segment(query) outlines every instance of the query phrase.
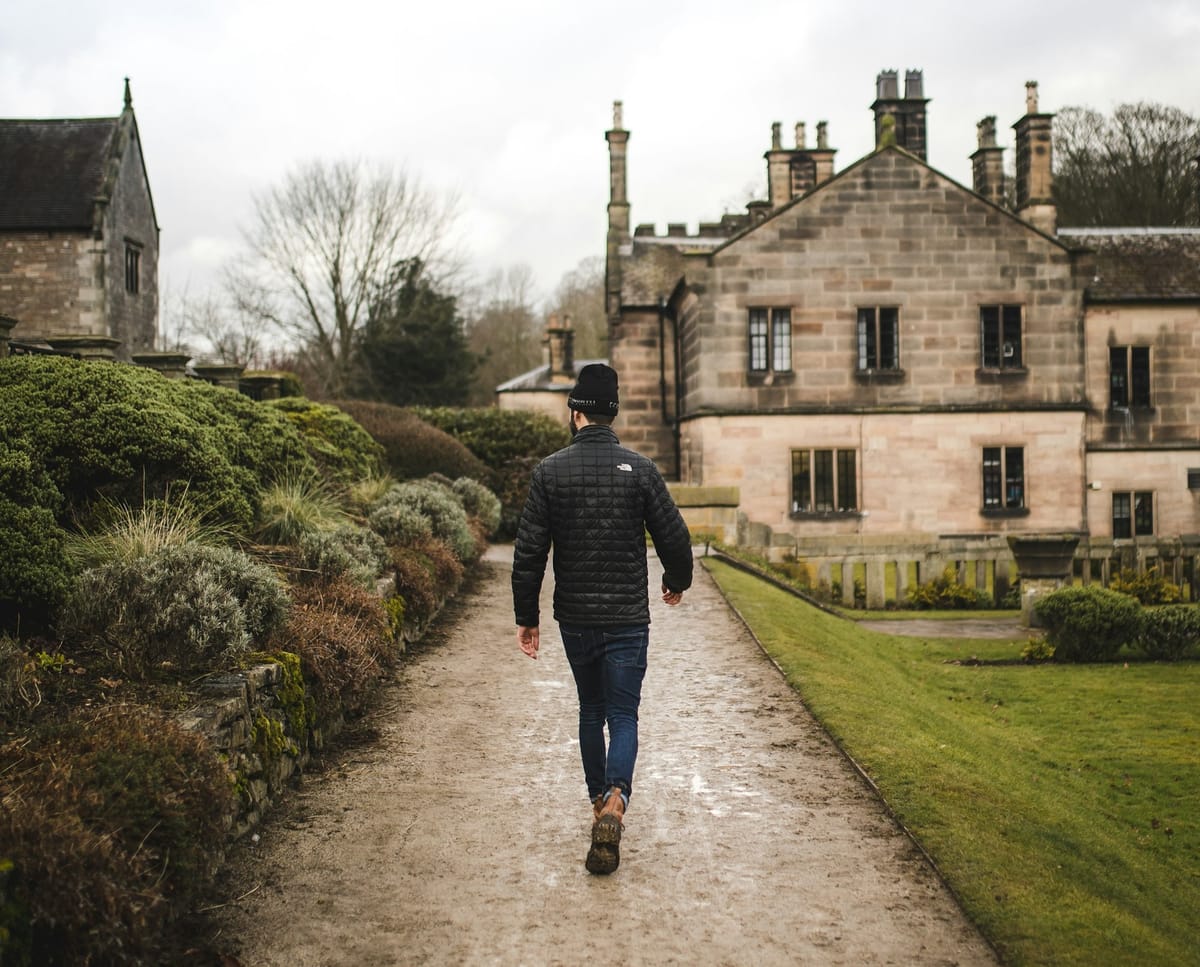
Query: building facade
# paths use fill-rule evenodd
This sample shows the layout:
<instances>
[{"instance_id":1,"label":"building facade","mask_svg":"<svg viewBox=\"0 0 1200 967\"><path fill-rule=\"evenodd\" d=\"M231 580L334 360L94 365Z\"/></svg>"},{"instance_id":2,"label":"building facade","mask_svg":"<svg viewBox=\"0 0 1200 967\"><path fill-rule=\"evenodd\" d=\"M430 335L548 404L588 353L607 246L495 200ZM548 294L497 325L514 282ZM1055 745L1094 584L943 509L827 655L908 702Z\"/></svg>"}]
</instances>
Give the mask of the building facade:
<instances>
[{"instance_id":1,"label":"building facade","mask_svg":"<svg viewBox=\"0 0 1200 967\"><path fill-rule=\"evenodd\" d=\"M127 360L134 354L153 350L157 331L159 232L129 86L126 80L123 112L118 117L93 119L0 120L0 313L16 322L9 335L14 344L79 346Z\"/></svg>"},{"instance_id":2,"label":"building facade","mask_svg":"<svg viewBox=\"0 0 1200 967\"><path fill-rule=\"evenodd\" d=\"M1006 186L993 116L980 121L970 189L948 178L925 161L927 105L920 72L909 71L901 88L895 71L879 74L874 105L878 148L836 174L823 123L813 148L798 124L794 147L784 148L776 124L766 158L769 198L688 233L683 225L631 227L625 172L629 138L616 105L609 142L610 188L606 286L611 360L623 383L618 433L676 479L690 524L776 556L811 562L816 579L877 604L904 597L906 587L954 567L963 581L1002 595L1011 574L1010 535L1078 535L1076 571L1084 580L1105 580L1118 567L1162 565L1174 580L1191 583L1200 546L1200 230L1073 230L1057 226L1052 191L1052 115L1039 112L1036 83L1026 86L1026 114L1015 124L1016 185Z\"/></svg>"}]
</instances>

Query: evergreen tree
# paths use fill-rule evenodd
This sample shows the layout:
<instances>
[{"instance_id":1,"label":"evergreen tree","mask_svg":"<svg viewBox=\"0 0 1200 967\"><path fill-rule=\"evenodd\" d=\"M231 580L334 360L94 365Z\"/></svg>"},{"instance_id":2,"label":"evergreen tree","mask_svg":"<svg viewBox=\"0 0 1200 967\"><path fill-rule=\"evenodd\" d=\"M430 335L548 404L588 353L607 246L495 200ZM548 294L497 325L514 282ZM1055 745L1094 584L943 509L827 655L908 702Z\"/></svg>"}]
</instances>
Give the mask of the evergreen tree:
<instances>
[{"instance_id":1,"label":"evergreen tree","mask_svg":"<svg viewBox=\"0 0 1200 967\"><path fill-rule=\"evenodd\" d=\"M371 303L357 350L353 393L354 397L402 405L460 405L466 401L477 362L468 347L455 296L439 289L425 273L423 260L413 258L400 261Z\"/></svg>"}]
</instances>

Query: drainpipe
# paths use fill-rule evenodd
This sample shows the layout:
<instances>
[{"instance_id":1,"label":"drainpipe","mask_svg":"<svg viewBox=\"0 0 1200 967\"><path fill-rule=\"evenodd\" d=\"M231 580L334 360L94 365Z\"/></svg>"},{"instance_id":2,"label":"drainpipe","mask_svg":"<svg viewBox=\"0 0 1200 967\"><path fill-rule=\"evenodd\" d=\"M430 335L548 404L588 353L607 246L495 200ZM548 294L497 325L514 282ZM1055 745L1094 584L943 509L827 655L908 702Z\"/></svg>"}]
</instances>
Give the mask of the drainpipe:
<instances>
[{"instance_id":1,"label":"drainpipe","mask_svg":"<svg viewBox=\"0 0 1200 967\"><path fill-rule=\"evenodd\" d=\"M665 370L665 325L667 313L666 299L660 295L658 302L660 385L660 404L663 423L672 428L672 435L676 478L681 478L681 424L679 418L681 403L679 334L677 320L672 316L674 399L674 415L668 411L667 400L667 384Z\"/></svg>"},{"instance_id":2,"label":"drainpipe","mask_svg":"<svg viewBox=\"0 0 1200 967\"><path fill-rule=\"evenodd\" d=\"M666 426L671 423L667 407L667 385L665 373L665 324L666 302L661 295L658 300L658 329L660 353L659 366L660 374L660 404L662 419Z\"/></svg>"}]
</instances>

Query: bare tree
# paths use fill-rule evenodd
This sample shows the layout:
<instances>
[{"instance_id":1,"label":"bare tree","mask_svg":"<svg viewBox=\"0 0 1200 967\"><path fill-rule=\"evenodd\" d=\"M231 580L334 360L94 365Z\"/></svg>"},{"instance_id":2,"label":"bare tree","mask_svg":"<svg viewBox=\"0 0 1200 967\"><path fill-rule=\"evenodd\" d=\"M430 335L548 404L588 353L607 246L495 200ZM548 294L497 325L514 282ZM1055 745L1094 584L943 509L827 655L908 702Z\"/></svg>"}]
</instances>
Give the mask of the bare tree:
<instances>
[{"instance_id":1,"label":"bare tree","mask_svg":"<svg viewBox=\"0 0 1200 967\"><path fill-rule=\"evenodd\" d=\"M603 255L585 257L575 268L564 274L550 303L550 311L557 313L560 317L569 316L574 330L574 353L576 358L601 358L607 354L607 319L605 309L605 261Z\"/></svg>"},{"instance_id":2,"label":"bare tree","mask_svg":"<svg viewBox=\"0 0 1200 967\"><path fill-rule=\"evenodd\" d=\"M357 343L372 303L385 297L397 263L418 257L436 279L446 280L457 266L452 239L457 213L457 199L435 194L401 170L354 161L312 161L287 174L282 184L254 198L254 224L243 233L252 258L228 270L225 277L236 310L279 329L314 362L323 384L317 389L325 395L342 395L348 384Z\"/></svg>"},{"instance_id":3,"label":"bare tree","mask_svg":"<svg viewBox=\"0 0 1200 967\"><path fill-rule=\"evenodd\" d=\"M542 330L534 304L532 271L528 265L520 264L493 273L473 292L473 304L466 311L468 341L470 349L479 359L469 401L477 406L494 403L494 390L497 385L537 366L542 357Z\"/></svg>"},{"instance_id":4,"label":"bare tree","mask_svg":"<svg viewBox=\"0 0 1200 967\"><path fill-rule=\"evenodd\" d=\"M1070 107L1061 110L1054 121L1055 199L1059 209L1058 223L1065 226L1171 226L1200 224L1200 183L1196 168L1200 147L1200 121L1176 108L1143 102L1118 106L1110 118L1088 108Z\"/></svg>"}]
</instances>

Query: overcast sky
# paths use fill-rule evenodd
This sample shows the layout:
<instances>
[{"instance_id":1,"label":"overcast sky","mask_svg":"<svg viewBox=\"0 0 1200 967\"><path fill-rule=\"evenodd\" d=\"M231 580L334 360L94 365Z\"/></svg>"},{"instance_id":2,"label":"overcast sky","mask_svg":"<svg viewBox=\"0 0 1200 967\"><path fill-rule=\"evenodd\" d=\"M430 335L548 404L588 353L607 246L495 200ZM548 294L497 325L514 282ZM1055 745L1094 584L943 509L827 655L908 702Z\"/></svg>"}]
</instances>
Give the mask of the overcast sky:
<instances>
[{"instance_id":1,"label":"overcast sky","mask_svg":"<svg viewBox=\"0 0 1200 967\"><path fill-rule=\"evenodd\" d=\"M1012 125L1024 111L1025 81L1038 80L1043 113L1081 104L1107 112L1120 103L1148 99L1200 114L1200 10L1197 0L1007 0L1003 3L732 0L727 2L627 0L590 4L532 0L433 2L230 0L178 3L160 1L6 0L0 20L0 117L87 117L119 114L125 75L132 89L162 236L162 282L197 295L215 283L220 263L236 254L254 193L277 183L299 161L358 157L399 165L431 187L461 195L465 241L475 277L518 263L530 265L541 296L584 257L603 254L608 186L605 130L611 125L613 100L622 100L629 141L628 181L633 223L706 222L743 205L750 188L763 197L771 123L779 120L789 147L795 122L807 121L811 145L817 121L827 120L838 171L872 149L874 82L881 69L924 70L931 165L968 185L977 120L993 113L1011 166Z\"/></svg>"}]
</instances>

